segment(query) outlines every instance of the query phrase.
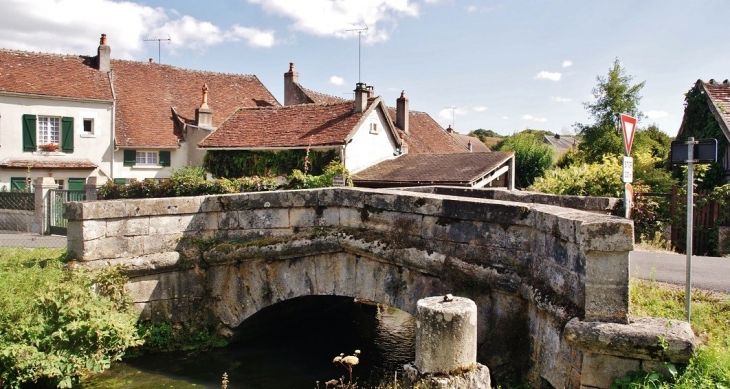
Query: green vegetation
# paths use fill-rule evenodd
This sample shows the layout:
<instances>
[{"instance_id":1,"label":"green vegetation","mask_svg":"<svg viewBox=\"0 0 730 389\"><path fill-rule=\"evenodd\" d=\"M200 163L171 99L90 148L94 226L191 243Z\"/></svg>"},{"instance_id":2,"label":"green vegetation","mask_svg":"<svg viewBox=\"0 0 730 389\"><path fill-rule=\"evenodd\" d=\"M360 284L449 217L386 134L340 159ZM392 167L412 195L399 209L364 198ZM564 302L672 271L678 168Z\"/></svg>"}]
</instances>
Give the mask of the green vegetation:
<instances>
[{"instance_id":1,"label":"green vegetation","mask_svg":"<svg viewBox=\"0 0 730 389\"><path fill-rule=\"evenodd\" d=\"M724 184L723 169L722 163L728 142L716 118L708 106L708 101L702 86L695 84L685 95L685 108L682 126L682 138L695 137L695 139L700 139L713 138L718 140L718 162L712 165L706 175L705 179L697 184L697 189L711 189L717 186ZM675 171L675 175L678 177L681 171L678 167ZM726 109L720 105L719 110Z\"/></svg>"},{"instance_id":2,"label":"green vegetation","mask_svg":"<svg viewBox=\"0 0 730 389\"><path fill-rule=\"evenodd\" d=\"M320 151L300 149L301 150L261 151L229 150L223 151L208 151L203 160L203 167L215 177L232 179L250 176L262 176L266 177L279 175L286 176L296 169L305 171L305 161L308 157L310 174L319 175L323 173L329 164L337 159L337 153L333 150Z\"/></svg>"},{"instance_id":3,"label":"green vegetation","mask_svg":"<svg viewBox=\"0 0 730 389\"><path fill-rule=\"evenodd\" d=\"M63 250L2 248L0 252L0 387L19 388L24 382L61 387L69 387L78 382L82 376L103 371L109 367L112 361L120 360L127 348L141 344L135 325L136 315L124 290L125 279L116 268L95 272L84 269L67 269L62 262Z\"/></svg>"},{"instance_id":4,"label":"green vegetation","mask_svg":"<svg viewBox=\"0 0 730 389\"><path fill-rule=\"evenodd\" d=\"M293 170L284 185L278 185L274 178L254 176L231 179L221 178L214 181L209 181L205 179L204 169L197 167L186 167L174 172L170 179L157 183L152 180L134 181L127 185L119 184L109 181L100 187L97 192L98 198L104 200L128 198L152 198L207 195L246 192L261 191L271 191L279 189L299 189L325 187L332 186L334 176L341 175L345 178L345 185L352 186L352 181L346 167L337 161L331 161L324 169L321 175L304 174L297 169Z\"/></svg>"},{"instance_id":5,"label":"green vegetation","mask_svg":"<svg viewBox=\"0 0 730 389\"><path fill-rule=\"evenodd\" d=\"M542 141L544 133L527 130L502 139L495 147L501 151L515 151L515 168L518 173L515 178L517 187L522 188L526 188L531 185L536 179L543 176L553 163L554 159L554 152L552 147Z\"/></svg>"},{"instance_id":6,"label":"green vegetation","mask_svg":"<svg viewBox=\"0 0 730 389\"><path fill-rule=\"evenodd\" d=\"M547 193L566 195L591 196L623 197L623 184L621 180L622 165L618 157L611 155L605 155L601 163L581 164L564 168L557 168L547 171L544 177L537 178L529 190Z\"/></svg>"},{"instance_id":7,"label":"green vegetation","mask_svg":"<svg viewBox=\"0 0 730 389\"><path fill-rule=\"evenodd\" d=\"M638 109L638 105L641 98L639 94L645 83L631 84L633 77L626 74L619 60L616 58L606 77L597 76L597 84L592 93L596 100L592 102L585 102L584 106L594 120L594 124L586 124L576 123L579 134L583 137L578 149L584 154L585 161L589 163L600 162L605 154L623 155L623 147L622 134L620 130L620 114L627 114L641 119L643 115Z\"/></svg>"},{"instance_id":8,"label":"green vegetation","mask_svg":"<svg viewBox=\"0 0 730 389\"><path fill-rule=\"evenodd\" d=\"M209 349L215 347L224 347L228 344L228 340L217 334L213 324L203 320L193 324L189 324L162 322L155 323L149 322L143 322L139 324L138 329L139 336L144 339L144 349L148 351L159 352L168 352L182 350L190 350Z\"/></svg>"},{"instance_id":9,"label":"green vegetation","mask_svg":"<svg viewBox=\"0 0 730 389\"><path fill-rule=\"evenodd\" d=\"M487 130L480 128L470 132L467 135L476 137L483 143L491 150L495 150L495 146L498 142L503 136L499 134L492 130Z\"/></svg>"},{"instance_id":10,"label":"green vegetation","mask_svg":"<svg viewBox=\"0 0 730 389\"><path fill-rule=\"evenodd\" d=\"M685 368L680 369L675 379L654 375L633 373L630 380L622 379L614 386L620 388L626 387L637 388L675 388L680 389L717 388L730 388L730 355L727 351L730 347L730 296L715 294L704 291L694 290L692 296L692 327L698 339L703 342L696 355ZM678 287L661 286L652 281L631 280L630 305L632 315L657 317L684 320L685 292Z\"/></svg>"}]
</instances>

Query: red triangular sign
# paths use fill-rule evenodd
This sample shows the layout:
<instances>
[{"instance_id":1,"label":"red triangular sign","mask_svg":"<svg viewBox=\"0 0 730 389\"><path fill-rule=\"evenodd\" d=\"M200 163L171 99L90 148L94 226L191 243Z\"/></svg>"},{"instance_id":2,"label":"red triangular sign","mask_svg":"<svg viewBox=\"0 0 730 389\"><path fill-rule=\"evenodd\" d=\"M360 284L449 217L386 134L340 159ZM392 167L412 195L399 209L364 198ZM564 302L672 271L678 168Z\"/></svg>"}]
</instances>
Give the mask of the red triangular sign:
<instances>
[{"instance_id":1,"label":"red triangular sign","mask_svg":"<svg viewBox=\"0 0 730 389\"><path fill-rule=\"evenodd\" d=\"M625 149L625 155L630 156L633 141L637 123L637 119L629 115L621 114L621 123L623 132L623 136Z\"/></svg>"}]
</instances>

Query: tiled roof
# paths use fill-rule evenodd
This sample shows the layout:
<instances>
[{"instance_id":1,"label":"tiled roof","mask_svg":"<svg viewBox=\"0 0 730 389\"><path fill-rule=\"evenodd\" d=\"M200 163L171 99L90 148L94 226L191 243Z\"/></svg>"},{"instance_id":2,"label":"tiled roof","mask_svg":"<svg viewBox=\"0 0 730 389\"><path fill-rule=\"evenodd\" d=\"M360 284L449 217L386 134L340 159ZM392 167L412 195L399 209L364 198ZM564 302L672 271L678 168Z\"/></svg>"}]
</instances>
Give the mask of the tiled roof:
<instances>
[{"instance_id":1,"label":"tiled roof","mask_svg":"<svg viewBox=\"0 0 730 389\"><path fill-rule=\"evenodd\" d=\"M468 150L451 137L431 116L424 112L409 110L409 135L400 129L398 133L407 145L409 154L440 153L466 153ZM388 110L392 121L395 122L396 116L396 109L389 106Z\"/></svg>"},{"instance_id":2,"label":"tiled roof","mask_svg":"<svg viewBox=\"0 0 730 389\"><path fill-rule=\"evenodd\" d=\"M491 150L483 143L478 138L471 136L454 132L450 132L451 136L463 147L468 150L469 143L472 143L472 152L490 152Z\"/></svg>"},{"instance_id":3,"label":"tiled roof","mask_svg":"<svg viewBox=\"0 0 730 389\"><path fill-rule=\"evenodd\" d=\"M475 181L499 167L513 156L513 152L493 152L473 153L421 154L407 154L397 158L383 162L359 172L352 177L354 184L372 182L386 182L409 184L467 184Z\"/></svg>"},{"instance_id":4,"label":"tiled roof","mask_svg":"<svg viewBox=\"0 0 730 389\"><path fill-rule=\"evenodd\" d=\"M262 108L242 108L237 111L221 125L218 129L198 144L202 147L211 148L268 148L340 145L344 143L346 138L353 130L362 117L368 110L355 114L353 102L347 101L342 103L321 105L315 104L305 104L290 106Z\"/></svg>"},{"instance_id":5,"label":"tiled roof","mask_svg":"<svg viewBox=\"0 0 730 389\"><path fill-rule=\"evenodd\" d=\"M32 169L48 169L52 168L61 169L96 169L98 166L86 159L71 160L66 158L56 158L49 157L31 160L25 159L7 159L0 162L0 167L7 168L11 168L26 169L30 167Z\"/></svg>"},{"instance_id":6,"label":"tiled roof","mask_svg":"<svg viewBox=\"0 0 730 389\"><path fill-rule=\"evenodd\" d=\"M298 84L294 84L299 87L302 93L309 99L311 103L318 104L335 104L344 102L349 101L354 104L354 100L350 100L313 91L303 87Z\"/></svg>"},{"instance_id":7,"label":"tiled roof","mask_svg":"<svg viewBox=\"0 0 730 389\"><path fill-rule=\"evenodd\" d=\"M256 76L219 73L184 69L162 64L116 60L111 60L111 66L114 76L114 85L117 96L116 135L116 145L123 147L177 147L178 141L172 110L188 122L194 120L196 108L200 106L202 98L202 87L206 83L209 91L208 104L213 114L213 125L218 126L239 107L276 107L280 105Z\"/></svg>"},{"instance_id":8,"label":"tiled roof","mask_svg":"<svg viewBox=\"0 0 730 389\"><path fill-rule=\"evenodd\" d=\"M0 49L0 91L25 94L82 99L113 100L109 79L107 74L96 69L96 57L35 53Z\"/></svg>"},{"instance_id":9,"label":"tiled roof","mask_svg":"<svg viewBox=\"0 0 730 389\"><path fill-rule=\"evenodd\" d=\"M573 137L561 135L556 136L554 135L544 135L544 141L548 144L554 147L559 155L563 154L572 148L577 148L577 143L575 138Z\"/></svg>"},{"instance_id":10,"label":"tiled roof","mask_svg":"<svg viewBox=\"0 0 730 389\"><path fill-rule=\"evenodd\" d=\"M726 137L730 138L730 82L726 78L722 83L716 82L713 78L709 82L697 81L698 86L701 85L704 89L709 99L713 113L720 122L720 125L724 132Z\"/></svg>"}]
</instances>

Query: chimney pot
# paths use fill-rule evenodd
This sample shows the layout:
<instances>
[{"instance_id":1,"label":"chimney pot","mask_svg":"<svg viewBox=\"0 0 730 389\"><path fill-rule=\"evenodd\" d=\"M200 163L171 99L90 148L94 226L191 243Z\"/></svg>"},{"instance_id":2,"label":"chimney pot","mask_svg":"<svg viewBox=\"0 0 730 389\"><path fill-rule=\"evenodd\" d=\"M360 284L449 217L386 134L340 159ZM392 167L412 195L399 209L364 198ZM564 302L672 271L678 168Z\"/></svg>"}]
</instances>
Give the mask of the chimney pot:
<instances>
[{"instance_id":1,"label":"chimney pot","mask_svg":"<svg viewBox=\"0 0 730 389\"><path fill-rule=\"evenodd\" d=\"M153 58L149 58L149 63L154 63Z\"/></svg>"},{"instance_id":2,"label":"chimney pot","mask_svg":"<svg viewBox=\"0 0 730 389\"><path fill-rule=\"evenodd\" d=\"M467 147L469 152L473 152L473 147L471 139L470 141L469 139Z\"/></svg>"},{"instance_id":3,"label":"chimney pot","mask_svg":"<svg viewBox=\"0 0 730 389\"><path fill-rule=\"evenodd\" d=\"M451 126L450 124L446 130L448 133L452 133L453 131L452 127Z\"/></svg>"},{"instance_id":4,"label":"chimney pot","mask_svg":"<svg viewBox=\"0 0 730 389\"><path fill-rule=\"evenodd\" d=\"M101 33L100 44L101 45L107 45L107 35L103 33L102 35Z\"/></svg>"},{"instance_id":5,"label":"chimney pot","mask_svg":"<svg viewBox=\"0 0 730 389\"><path fill-rule=\"evenodd\" d=\"M208 105L208 88L207 83L202 86L202 101L200 107L195 110L196 122L197 126L211 127L213 126L212 117L212 111Z\"/></svg>"}]
</instances>

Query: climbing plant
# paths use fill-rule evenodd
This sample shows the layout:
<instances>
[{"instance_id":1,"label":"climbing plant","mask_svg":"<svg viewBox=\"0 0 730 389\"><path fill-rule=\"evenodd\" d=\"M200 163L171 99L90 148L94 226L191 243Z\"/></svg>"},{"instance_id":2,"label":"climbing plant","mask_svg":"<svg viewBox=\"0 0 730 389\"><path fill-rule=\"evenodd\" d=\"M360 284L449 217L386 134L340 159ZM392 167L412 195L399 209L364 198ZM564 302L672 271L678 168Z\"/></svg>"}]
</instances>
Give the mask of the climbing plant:
<instances>
[{"instance_id":1,"label":"climbing plant","mask_svg":"<svg viewBox=\"0 0 730 389\"><path fill-rule=\"evenodd\" d=\"M708 106L707 97L702 87L701 83L697 83L685 94L685 107L684 118L682 124L682 138L693 137L696 139L702 139L713 138L718 140L718 162L713 164L705 176L703 181L698 183L698 189L711 189L724 184L723 169L722 162L728 142L715 117ZM681 169L675 168L674 173L676 177L681 177ZM721 106L717 109L727 109Z\"/></svg>"},{"instance_id":2,"label":"climbing plant","mask_svg":"<svg viewBox=\"0 0 730 389\"><path fill-rule=\"evenodd\" d=\"M220 178L236 178L248 176L267 176L287 175L296 169L303 171L305 167L306 150L261 151L235 150L208 151L203 160L203 167L214 176ZM321 151L310 149L308 155L309 161L308 173L314 175L320 175L331 161L336 160L338 156L335 149Z\"/></svg>"}]
</instances>

